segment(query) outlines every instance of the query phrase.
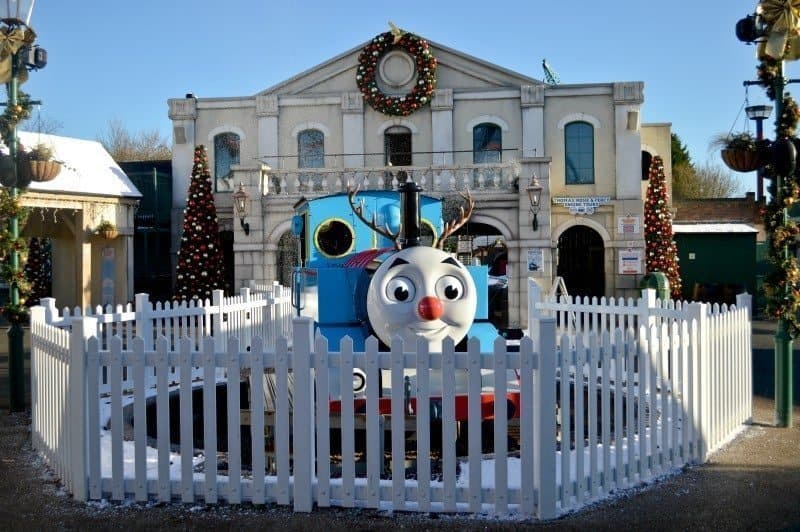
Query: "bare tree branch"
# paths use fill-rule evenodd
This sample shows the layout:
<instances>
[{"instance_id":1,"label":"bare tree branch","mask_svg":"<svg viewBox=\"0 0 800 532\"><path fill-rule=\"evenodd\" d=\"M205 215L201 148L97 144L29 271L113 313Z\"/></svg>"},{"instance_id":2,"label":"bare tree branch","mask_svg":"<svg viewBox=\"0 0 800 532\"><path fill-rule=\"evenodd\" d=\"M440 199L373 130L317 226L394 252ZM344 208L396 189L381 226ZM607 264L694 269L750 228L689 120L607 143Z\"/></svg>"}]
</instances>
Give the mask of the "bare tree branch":
<instances>
[{"instance_id":1,"label":"bare tree branch","mask_svg":"<svg viewBox=\"0 0 800 532\"><path fill-rule=\"evenodd\" d=\"M157 129L132 134L117 118L108 121L108 130L100 135L97 139L111 155L114 160L119 162L170 159L172 155L171 148L167 139L161 136Z\"/></svg>"}]
</instances>

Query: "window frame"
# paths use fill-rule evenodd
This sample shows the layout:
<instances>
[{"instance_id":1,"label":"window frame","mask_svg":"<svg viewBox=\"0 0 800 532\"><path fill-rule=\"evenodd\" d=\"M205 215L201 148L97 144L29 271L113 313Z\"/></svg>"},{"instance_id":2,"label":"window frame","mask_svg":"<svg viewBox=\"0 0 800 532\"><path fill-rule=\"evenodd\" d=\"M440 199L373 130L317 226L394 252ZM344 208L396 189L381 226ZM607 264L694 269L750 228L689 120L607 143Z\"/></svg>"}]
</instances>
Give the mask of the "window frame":
<instances>
[{"instance_id":1,"label":"window frame","mask_svg":"<svg viewBox=\"0 0 800 532\"><path fill-rule=\"evenodd\" d=\"M475 125L472 129L472 140L473 164L489 164L502 162L503 154L502 126L493 122L486 121ZM479 149L476 145L476 134L480 128L492 128L499 137L499 148L486 149L486 148ZM488 143L483 146L490 145L494 139L494 133L488 139ZM492 157L488 154L496 154L496 160ZM479 157L480 153L484 157ZM481 158L484 160L477 160Z\"/></svg>"},{"instance_id":2,"label":"window frame","mask_svg":"<svg viewBox=\"0 0 800 532\"><path fill-rule=\"evenodd\" d=\"M297 168L325 168L325 132L320 129L314 127L310 127L302 130L297 133ZM308 135L314 133L319 134L319 143L321 147L320 153L317 154L311 153L304 154L303 141ZM322 164L316 165L310 165L309 162L319 162ZM309 160L313 155L313 161Z\"/></svg>"},{"instance_id":3,"label":"window frame","mask_svg":"<svg viewBox=\"0 0 800 532\"><path fill-rule=\"evenodd\" d=\"M240 164L241 160L241 135L233 131L228 130L217 133L213 137L214 161L214 188L215 192L232 192L235 188L232 179L229 188L222 189L219 185L221 181L231 174L231 166ZM229 146L227 147L222 145L223 140L217 140L226 137L230 137L235 138L236 146L236 154L232 153ZM224 175L220 175L220 165L224 160L227 165L227 171ZM220 155L222 148L228 152L227 160L223 159Z\"/></svg>"},{"instance_id":4,"label":"window frame","mask_svg":"<svg viewBox=\"0 0 800 532\"><path fill-rule=\"evenodd\" d=\"M564 125L564 177L566 185L590 185L595 184L596 180L595 165L595 156L594 125L586 121L574 121ZM574 140L570 140L570 132L578 130L575 128L587 128L589 135L581 135ZM575 162L580 163L574 171L570 170L576 166L570 163L570 157L579 156L580 160ZM584 142L588 139L589 149L587 149L583 146L570 146L575 142ZM589 174L589 180L581 180L581 176L585 173ZM587 161L591 163L588 165L583 165Z\"/></svg>"}]
</instances>

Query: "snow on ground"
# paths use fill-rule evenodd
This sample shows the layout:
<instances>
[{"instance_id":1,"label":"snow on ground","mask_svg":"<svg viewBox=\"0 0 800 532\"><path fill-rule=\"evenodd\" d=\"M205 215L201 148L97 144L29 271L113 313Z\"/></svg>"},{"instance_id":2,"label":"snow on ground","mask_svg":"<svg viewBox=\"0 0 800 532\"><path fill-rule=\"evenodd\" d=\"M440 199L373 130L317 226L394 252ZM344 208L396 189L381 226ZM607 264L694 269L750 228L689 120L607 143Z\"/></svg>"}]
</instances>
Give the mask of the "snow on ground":
<instances>
[{"instance_id":1,"label":"snow on ground","mask_svg":"<svg viewBox=\"0 0 800 532\"><path fill-rule=\"evenodd\" d=\"M100 424L101 475L105 478L111 478L112 435L109 429L111 413L110 399L106 398L101 401ZM639 489L680 471L680 466L671 467L645 482L628 488L615 490L611 493L592 498L588 497L582 505L559 510L561 514L572 512L585 505L627 494L632 490ZM484 456L481 460L481 488L490 489L494 487L497 458ZM133 441L123 441L123 475L125 479L135 479L135 446ZM506 461L507 475L507 484L510 489L519 489L521 485L521 460L517 457L508 457ZM158 457L156 449L150 446L146 447L147 479L157 479L158 469ZM179 453L170 452L170 480L181 480L181 457ZM456 485L463 488L469 486L469 461L461 459ZM577 477L577 450L571 450L569 460L570 466L570 482L575 484ZM587 445L583 450L584 477L589 477L591 469L591 454L590 449ZM603 472L603 445L598 445L596 451L596 470L599 474ZM562 458L561 451L556 451L556 478L561 479ZM205 458L201 453L193 457L193 468L203 464ZM616 464L616 446L610 446L610 464ZM123 399L123 408L133 403L133 396L126 395ZM627 445L622 446L623 463L628 464L628 454ZM634 440L634 456L638 458L640 449L637 436ZM206 477L200 472L194 472L194 480L202 481ZM648 450L652 444L650 432L648 429L646 446ZM366 478L356 478L356 485L366 485ZM416 487L416 480L406 480L406 486ZM381 485L392 487L392 480L382 480ZM332 485L341 484L341 479L335 478L330 480ZM431 486L442 486L441 481L431 481ZM732 441L740 432L736 431L726 441ZM386 501L384 510L391 510L391 503ZM513 517L515 505L509 505L509 511ZM661 441L660 431L656 431L656 442ZM491 505L485 505L487 511L491 514ZM414 505L407 505L406 510L413 510ZM178 390L178 386L171 386L170 391ZM218 383L224 383L225 379L218 379ZM432 504L434 510L441 505ZM149 397L155 395L152 389ZM100 504L96 500L93 504Z\"/></svg>"}]
</instances>

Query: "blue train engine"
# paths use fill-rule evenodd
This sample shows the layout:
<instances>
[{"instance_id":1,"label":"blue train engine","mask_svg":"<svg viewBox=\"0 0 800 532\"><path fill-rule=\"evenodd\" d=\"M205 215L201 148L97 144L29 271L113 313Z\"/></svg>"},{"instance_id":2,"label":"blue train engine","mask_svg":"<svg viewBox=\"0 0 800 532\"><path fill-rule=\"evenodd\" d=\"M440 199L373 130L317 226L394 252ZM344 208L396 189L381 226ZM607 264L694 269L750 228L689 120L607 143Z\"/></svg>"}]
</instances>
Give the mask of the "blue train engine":
<instances>
[{"instance_id":1,"label":"blue train engine","mask_svg":"<svg viewBox=\"0 0 800 532\"><path fill-rule=\"evenodd\" d=\"M465 265L439 248L445 239L459 229L468 219L475 204L469 194L463 194L465 205L458 219L445 223L442 218L442 200L422 194L419 186L409 179L396 190L354 191L312 199L301 199L295 206L293 231L299 238L299 264L292 273L293 302L298 314L313 318L333 350L344 336L352 338L355 351L362 351L369 335L377 337L385 351L393 338L400 336L406 345L414 345L419 337L426 339L430 352L440 352L443 338L452 337L458 350L465 350L467 338L475 337L480 340L482 352L490 352L498 332L488 318L488 268L481 265ZM355 374L353 390L357 396L363 392L365 382L363 374ZM466 375L457 376L457 392L465 387ZM440 384L433 371L431 377L432 394ZM391 392L387 389L381 389L381 396Z\"/></svg>"}]
</instances>

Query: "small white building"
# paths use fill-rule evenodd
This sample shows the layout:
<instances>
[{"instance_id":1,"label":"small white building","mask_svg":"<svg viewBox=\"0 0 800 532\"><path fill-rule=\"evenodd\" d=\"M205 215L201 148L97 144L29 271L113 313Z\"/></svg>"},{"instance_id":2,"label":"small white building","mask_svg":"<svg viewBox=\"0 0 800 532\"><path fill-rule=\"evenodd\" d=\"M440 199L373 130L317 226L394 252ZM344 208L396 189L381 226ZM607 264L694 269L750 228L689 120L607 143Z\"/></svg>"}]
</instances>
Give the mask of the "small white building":
<instances>
[{"instance_id":1,"label":"small white building","mask_svg":"<svg viewBox=\"0 0 800 532\"><path fill-rule=\"evenodd\" d=\"M20 197L22 205L30 209L27 223L21 232L23 237L49 237L52 243L52 290L58 306L89 306L123 303L133 300L133 227L134 213L141 195L125 174L99 142L30 132L19 132L19 141L28 150L41 143L53 150L53 159L63 162L61 171L53 180L46 182L32 182ZM113 239L105 239L95 231L103 220L112 222L116 226L118 235Z\"/></svg>"},{"instance_id":2,"label":"small white building","mask_svg":"<svg viewBox=\"0 0 800 532\"><path fill-rule=\"evenodd\" d=\"M341 191L358 182L371 188L392 186L401 170L422 184L426 193L448 197L468 187L477 201L476 211L463 233L497 235L508 247L509 317L512 324L525 323L526 277L533 276L548 288L558 275L564 278L571 294L633 296L644 268L643 201L647 183L642 161L656 154L664 159L668 180L671 174L669 124L641 125L644 91L643 82L601 82L589 84L549 84L441 45L386 33L257 94L222 98L187 97L169 100L169 115L173 123L173 253L177 251L195 144L207 145L221 229L230 232L235 263L234 287L250 279L261 281L283 280L280 271L285 235L290 232L292 206L299 198ZM249 235L244 234L232 211L231 194L241 182L254 200ZM401 117L373 98L377 96L407 98L403 104L417 107ZM539 211L533 213L526 189L535 173L543 188ZM430 94L419 91L429 84L430 56L435 57L435 89ZM365 84L364 76L374 77L374 85Z\"/></svg>"}]
</instances>

